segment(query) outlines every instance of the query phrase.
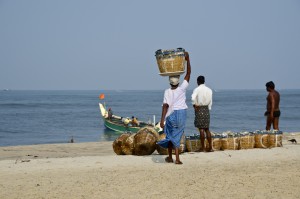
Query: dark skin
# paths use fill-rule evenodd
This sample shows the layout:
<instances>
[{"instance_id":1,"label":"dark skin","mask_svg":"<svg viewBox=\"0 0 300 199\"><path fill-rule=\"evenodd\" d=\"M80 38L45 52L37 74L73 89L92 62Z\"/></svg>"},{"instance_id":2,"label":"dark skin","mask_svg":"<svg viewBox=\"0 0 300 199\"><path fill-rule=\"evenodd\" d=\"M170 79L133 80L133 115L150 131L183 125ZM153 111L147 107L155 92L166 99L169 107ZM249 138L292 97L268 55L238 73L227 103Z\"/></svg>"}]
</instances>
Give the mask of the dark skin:
<instances>
[{"instance_id":1,"label":"dark skin","mask_svg":"<svg viewBox=\"0 0 300 199\"><path fill-rule=\"evenodd\" d=\"M190 61L188 52L185 52L185 58L187 62L187 69L186 74L184 78L188 83L190 79L191 70ZM169 107L169 105L165 103L164 103L162 107L162 113L161 117L160 126L162 128L164 128L165 124L165 120L164 120ZM169 142L168 149L168 155L169 155L166 159L167 162L173 162L172 156L172 152L173 146L172 142ZM182 164L179 157L179 148L175 148L175 153L176 159L175 163L178 164ZM171 89L173 90L178 89L176 88L180 85L174 85L176 86L171 85Z\"/></svg>"},{"instance_id":2,"label":"dark skin","mask_svg":"<svg viewBox=\"0 0 300 199\"><path fill-rule=\"evenodd\" d=\"M209 128L200 129L199 127L200 136L201 148L196 152L204 152L205 149L204 148L205 138L204 133L206 133L206 137L208 141L209 145L209 147L207 151L208 152L213 152L212 146L212 142L211 135ZM194 105L193 106L195 111L198 112L200 110L200 106ZM202 84L204 83L200 82L197 81L198 86Z\"/></svg>"},{"instance_id":3,"label":"dark skin","mask_svg":"<svg viewBox=\"0 0 300 199\"><path fill-rule=\"evenodd\" d=\"M274 117L274 111L279 111L280 95L275 89L271 87L267 87L266 89L269 93L267 97L267 110L269 113L267 116L266 126L266 130L270 130L272 125L274 130L279 130L279 117Z\"/></svg>"}]
</instances>

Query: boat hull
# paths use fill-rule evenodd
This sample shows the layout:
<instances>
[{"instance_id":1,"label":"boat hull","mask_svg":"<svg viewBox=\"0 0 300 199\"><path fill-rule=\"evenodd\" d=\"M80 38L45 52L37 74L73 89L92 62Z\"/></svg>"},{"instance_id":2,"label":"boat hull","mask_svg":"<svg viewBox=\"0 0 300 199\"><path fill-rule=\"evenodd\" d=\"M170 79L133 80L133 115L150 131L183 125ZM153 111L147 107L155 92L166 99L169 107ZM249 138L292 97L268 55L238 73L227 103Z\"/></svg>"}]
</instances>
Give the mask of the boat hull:
<instances>
[{"instance_id":1,"label":"boat hull","mask_svg":"<svg viewBox=\"0 0 300 199\"><path fill-rule=\"evenodd\" d=\"M113 122L106 119L104 119L104 123L105 127L111 130L119 132L133 132L133 133L137 132L140 128L141 127L127 127L124 125L120 125L116 124Z\"/></svg>"}]
</instances>

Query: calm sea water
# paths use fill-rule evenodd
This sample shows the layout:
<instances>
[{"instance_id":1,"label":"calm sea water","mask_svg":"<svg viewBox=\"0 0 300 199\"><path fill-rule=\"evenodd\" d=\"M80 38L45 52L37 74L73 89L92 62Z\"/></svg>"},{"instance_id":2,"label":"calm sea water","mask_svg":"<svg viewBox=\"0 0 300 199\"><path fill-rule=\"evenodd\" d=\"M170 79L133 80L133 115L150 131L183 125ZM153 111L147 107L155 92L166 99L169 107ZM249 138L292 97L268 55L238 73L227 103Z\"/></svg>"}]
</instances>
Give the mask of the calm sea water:
<instances>
[{"instance_id":1,"label":"calm sea water","mask_svg":"<svg viewBox=\"0 0 300 199\"><path fill-rule=\"evenodd\" d=\"M136 116L140 120L146 121L153 120L153 115L156 115L156 122L160 120L162 99L163 99L163 90L158 91L52 91L0 91L0 146L22 145L52 143L67 143L73 135L75 142L112 141L121 134L105 129L100 113L98 103L105 102L107 107L111 107L115 115L126 117ZM211 130L214 132L222 132L230 130L235 132L260 130L265 128L265 120L264 116L267 92L264 90L220 90L214 91L213 100L213 105L211 113ZM281 109L282 115L280 119L280 129L285 132L300 132L300 90L280 90L281 96ZM187 91L188 115L186 126L186 135L197 133L197 131L193 125L194 114L190 99L192 91ZM105 93L105 99L101 101L98 97L100 93Z\"/></svg>"}]
</instances>

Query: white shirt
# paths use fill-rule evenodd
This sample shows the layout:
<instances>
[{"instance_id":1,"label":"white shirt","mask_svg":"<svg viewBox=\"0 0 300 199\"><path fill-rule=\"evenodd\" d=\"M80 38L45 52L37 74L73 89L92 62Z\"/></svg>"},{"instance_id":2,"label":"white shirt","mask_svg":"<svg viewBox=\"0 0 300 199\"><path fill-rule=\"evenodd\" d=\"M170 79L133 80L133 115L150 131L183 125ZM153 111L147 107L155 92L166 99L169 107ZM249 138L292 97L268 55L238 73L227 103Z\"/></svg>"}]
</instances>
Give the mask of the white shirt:
<instances>
[{"instance_id":1,"label":"white shirt","mask_svg":"<svg viewBox=\"0 0 300 199\"><path fill-rule=\"evenodd\" d=\"M209 110L211 110L212 104L212 90L206 86L204 85L206 84L201 84L196 88L194 89L191 97L192 103L193 105L202 106L208 106Z\"/></svg>"},{"instance_id":2,"label":"white shirt","mask_svg":"<svg viewBox=\"0 0 300 199\"><path fill-rule=\"evenodd\" d=\"M165 103L169 105L168 111L166 115L166 117L170 115L174 110L178 110L187 109L188 107L186 103L186 91L189 84L186 80L184 80L181 85L177 87L178 88L172 90L171 88L165 90L164 94L164 98L163 103Z\"/></svg>"}]
</instances>

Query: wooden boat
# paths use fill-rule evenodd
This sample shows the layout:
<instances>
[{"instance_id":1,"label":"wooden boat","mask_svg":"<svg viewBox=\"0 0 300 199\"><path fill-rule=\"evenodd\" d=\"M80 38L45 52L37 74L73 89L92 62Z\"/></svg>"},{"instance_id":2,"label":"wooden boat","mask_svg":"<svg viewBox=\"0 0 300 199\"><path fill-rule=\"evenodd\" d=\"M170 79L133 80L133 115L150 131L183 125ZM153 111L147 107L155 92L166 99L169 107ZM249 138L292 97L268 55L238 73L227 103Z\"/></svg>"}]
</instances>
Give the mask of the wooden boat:
<instances>
[{"instance_id":1,"label":"wooden boat","mask_svg":"<svg viewBox=\"0 0 300 199\"><path fill-rule=\"evenodd\" d=\"M151 124L141 121L139 121L139 125L137 126L132 126L130 123L127 125L126 126L122 120L122 117L114 115L109 119L108 116L108 111L107 111L105 106L101 103L99 103L100 112L104 122L105 127L114 131L121 132L131 132L135 133L139 130L144 127L151 127L155 129L158 132L162 131L162 130L159 125ZM130 121L132 120L128 118Z\"/></svg>"}]
</instances>

